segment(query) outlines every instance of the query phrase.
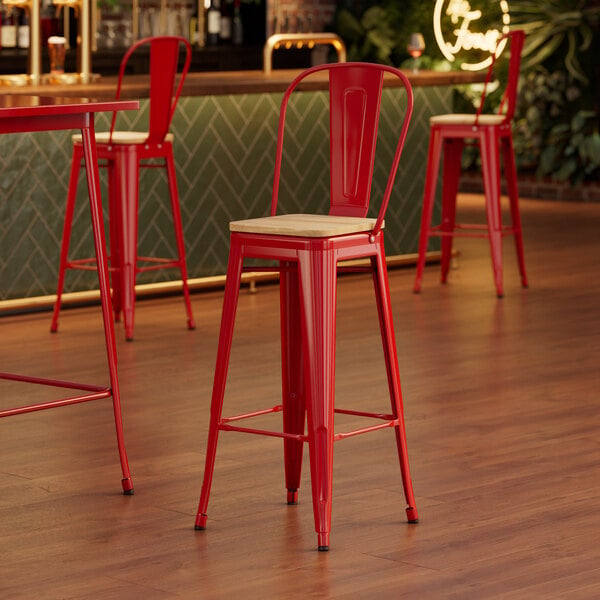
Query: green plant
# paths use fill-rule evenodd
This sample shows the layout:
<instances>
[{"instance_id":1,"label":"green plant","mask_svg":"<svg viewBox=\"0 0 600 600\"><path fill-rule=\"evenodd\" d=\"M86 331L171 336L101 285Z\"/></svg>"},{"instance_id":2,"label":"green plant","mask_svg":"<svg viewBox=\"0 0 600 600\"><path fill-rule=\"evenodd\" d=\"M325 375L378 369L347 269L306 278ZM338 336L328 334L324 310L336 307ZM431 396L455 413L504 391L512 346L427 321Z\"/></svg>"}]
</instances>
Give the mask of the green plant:
<instances>
[{"instance_id":1,"label":"green plant","mask_svg":"<svg viewBox=\"0 0 600 600\"><path fill-rule=\"evenodd\" d=\"M600 5L596 2L588 0L545 0L541 2L537 0L512 0L511 5L512 25L526 31L527 37L523 52L524 61L523 68L526 70L548 62L564 61L564 66L570 75L584 83L590 83L585 68L585 61L581 58L591 47L595 34L598 35L598 24L600 17Z\"/></svg>"},{"instance_id":2,"label":"green plant","mask_svg":"<svg viewBox=\"0 0 600 600\"><path fill-rule=\"evenodd\" d=\"M397 38L392 23L392 18L384 8L379 6L374 6L367 9L359 16L352 13L347 9L343 9L338 12L336 23L337 30L348 46L348 56L349 60L377 61L386 64L391 64L391 57L393 49L397 42Z\"/></svg>"},{"instance_id":3,"label":"green plant","mask_svg":"<svg viewBox=\"0 0 600 600\"><path fill-rule=\"evenodd\" d=\"M535 67L521 78L520 101L515 119L515 151L520 169L535 169L539 177L548 176L561 181L569 180L574 183L600 178L600 135L598 131L598 114L594 111L580 108L579 100L583 94L580 84L571 74L564 71L549 71L541 67Z\"/></svg>"},{"instance_id":4,"label":"green plant","mask_svg":"<svg viewBox=\"0 0 600 600\"><path fill-rule=\"evenodd\" d=\"M512 24L526 31L527 37L523 53L522 74L519 111L515 133L515 149L521 168L534 168L539 176L550 176L558 180L569 180L573 183L595 179L600 175L600 108L598 104L600 93L600 72L597 58L600 51L600 2L596 0L548 0L541 2L530 0L511 0Z\"/></svg>"},{"instance_id":5,"label":"green plant","mask_svg":"<svg viewBox=\"0 0 600 600\"><path fill-rule=\"evenodd\" d=\"M386 64L400 65L409 57L405 46L411 32L421 32L425 35L426 51L420 62L424 67L430 64L431 59L427 54L436 47L431 26L433 15L433 3L416 2L415 0L385 0L376 2L372 0L346 0L346 2L340 2L333 29L346 41L349 60L360 60L378 62Z\"/></svg>"}]
</instances>

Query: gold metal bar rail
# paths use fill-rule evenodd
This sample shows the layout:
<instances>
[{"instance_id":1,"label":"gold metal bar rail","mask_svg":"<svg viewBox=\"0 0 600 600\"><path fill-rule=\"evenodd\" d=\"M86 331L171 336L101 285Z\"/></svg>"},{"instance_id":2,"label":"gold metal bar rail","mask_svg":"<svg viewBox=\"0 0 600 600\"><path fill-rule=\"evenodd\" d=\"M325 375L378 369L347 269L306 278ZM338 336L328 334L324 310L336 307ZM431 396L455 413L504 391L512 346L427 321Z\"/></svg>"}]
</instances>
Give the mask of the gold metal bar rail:
<instances>
[{"instance_id":1,"label":"gold metal bar rail","mask_svg":"<svg viewBox=\"0 0 600 600\"><path fill-rule=\"evenodd\" d=\"M272 58L274 50L281 48L289 49L306 47L311 48L317 45L328 45L333 46L337 53L338 62L346 62L346 47L344 42L337 34L329 33L312 33L279 33L271 35L267 40L264 46L263 53L263 71L267 74L271 73L272 69Z\"/></svg>"}]
</instances>

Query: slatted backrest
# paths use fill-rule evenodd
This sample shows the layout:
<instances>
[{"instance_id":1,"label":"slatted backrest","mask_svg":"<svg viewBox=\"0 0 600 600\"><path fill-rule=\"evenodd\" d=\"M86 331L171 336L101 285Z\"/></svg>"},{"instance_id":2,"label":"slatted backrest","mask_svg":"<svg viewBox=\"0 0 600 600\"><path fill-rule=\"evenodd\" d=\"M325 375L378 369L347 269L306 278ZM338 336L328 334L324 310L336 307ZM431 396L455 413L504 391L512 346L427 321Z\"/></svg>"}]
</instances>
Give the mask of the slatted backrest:
<instances>
[{"instance_id":1,"label":"slatted backrest","mask_svg":"<svg viewBox=\"0 0 600 600\"><path fill-rule=\"evenodd\" d=\"M402 120L398 125L398 140L374 232L380 230L389 200L412 112L413 102L412 88L405 75L397 69L384 65L368 63L336 63L316 66L303 72L290 84L282 99L279 123L271 214L276 215L283 149L283 142L287 107L292 93L310 78L324 72L328 75L330 143L330 202L329 215L365 217L369 208L384 77L387 73L392 76L393 85L404 87L407 98L407 107Z\"/></svg>"}]
</instances>

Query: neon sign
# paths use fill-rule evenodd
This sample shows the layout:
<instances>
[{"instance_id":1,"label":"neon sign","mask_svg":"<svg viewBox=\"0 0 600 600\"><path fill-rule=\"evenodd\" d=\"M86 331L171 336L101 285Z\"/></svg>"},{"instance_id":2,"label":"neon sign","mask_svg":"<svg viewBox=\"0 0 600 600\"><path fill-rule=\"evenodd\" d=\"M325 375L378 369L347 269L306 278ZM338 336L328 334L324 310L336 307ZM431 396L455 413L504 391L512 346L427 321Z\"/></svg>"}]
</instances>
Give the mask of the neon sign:
<instances>
[{"instance_id":1,"label":"neon sign","mask_svg":"<svg viewBox=\"0 0 600 600\"><path fill-rule=\"evenodd\" d=\"M495 2L485 2L486 12L472 7L470 0L436 0L433 22L435 38L442 53L448 61L453 62L459 54L465 60L460 64L463 70L475 71L486 68L491 63L491 54L495 50L498 39L509 30L510 18L507 0L499 0ZM498 55L503 51L506 44L505 39L498 50ZM494 4L498 4L495 9L490 6ZM495 26L487 26L491 22ZM494 10L499 14L494 16Z\"/></svg>"}]
</instances>

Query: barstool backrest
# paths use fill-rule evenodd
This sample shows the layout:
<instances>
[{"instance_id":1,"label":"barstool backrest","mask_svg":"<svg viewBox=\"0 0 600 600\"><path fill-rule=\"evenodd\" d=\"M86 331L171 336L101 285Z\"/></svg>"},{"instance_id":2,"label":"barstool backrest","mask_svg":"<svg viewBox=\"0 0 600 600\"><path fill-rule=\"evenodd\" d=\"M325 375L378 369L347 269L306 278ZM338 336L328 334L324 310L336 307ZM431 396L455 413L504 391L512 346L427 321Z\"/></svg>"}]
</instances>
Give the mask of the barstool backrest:
<instances>
[{"instance_id":1,"label":"barstool backrest","mask_svg":"<svg viewBox=\"0 0 600 600\"><path fill-rule=\"evenodd\" d=\"M149 110L148 137L145 143L162 143L167 135L191 60L191 46L187 39L179 36L157 36L142 39L133 44L126 52L121 62L117 84L116 99L120 99L122 85L126 72L127 64L133 53L141 47L145 46L149 47L149 97L150 101ZM110 133L111 142L115 126L117 112L112 117ZM184 52L183 62L179 61L182 48Z\"/></svg>"},{"instance_id":2,"label":"barstool backrest","mask_svg":"<svg viewBox=\"0 0 600 600\"><path fill-rule=\"evenodd\" d=\"M406 95L406 106L401 123L398 123L399 136L373 235L381 229L392 189L413 108L413 96L411 86L405 75L396 68L380 64L351 62L319 65L305 71L292 81L283 96L279 120L271 214L276 215L283 150L283 140L288 103L294 90L307 89L308 77L319 78L319 73L325 73L329 78L330 180L330 203L329 214L338 216L366 217L369 206L384 77L387 73L395 78L393 85L404 88Z\"/></svg>"},{"instance_id":3,"label":"barstool backrest","mask_svg":"<svg viewBox=\"0 0 600 600\"><path fill-rule=\"evenodd\" d=\"M516 104L522 51L525 39L525 33L521 30L513 30L501 36L498 41L495 52L492 56L492 61L488 69L483 91L477 112L476 121L476 126L480 115L483 113L484 104L489 84L494 76L497 59L501 51L507 45L510 52L508 71L508 78L498 110L498 114L504 114L506 123L510 122L514 115Z\"/></svg>"}]
</instances>

